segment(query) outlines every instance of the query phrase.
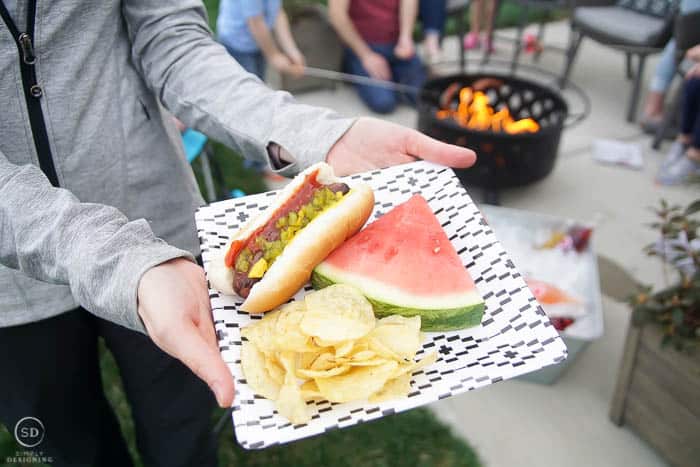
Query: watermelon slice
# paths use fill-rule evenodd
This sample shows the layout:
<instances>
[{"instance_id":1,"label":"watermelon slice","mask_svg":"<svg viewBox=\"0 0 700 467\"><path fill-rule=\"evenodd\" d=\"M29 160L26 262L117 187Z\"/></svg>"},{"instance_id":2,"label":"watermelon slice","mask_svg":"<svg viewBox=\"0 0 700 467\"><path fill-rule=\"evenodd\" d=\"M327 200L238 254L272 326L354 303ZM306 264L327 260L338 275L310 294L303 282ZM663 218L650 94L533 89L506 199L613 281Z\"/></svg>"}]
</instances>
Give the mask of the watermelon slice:
<instances>
[{"instance_id":1,"label":"watermelon slice","mask_svg":"<svg viewBox=\"0 0 700 467\"><path fill-rule=\"evenodd\" d=\"M484 310L484 303L472 279L425 199L419 195L415 195L406 202L398 206L349 239L316 267L312 276L312 283L315 288L321 288L335 283L342 283L356 286L371 301L376 316L382 317L394 314L409 316L421 315L422 330L431 331L459 329L480 324Z\"/></svg>"}]
</instances>

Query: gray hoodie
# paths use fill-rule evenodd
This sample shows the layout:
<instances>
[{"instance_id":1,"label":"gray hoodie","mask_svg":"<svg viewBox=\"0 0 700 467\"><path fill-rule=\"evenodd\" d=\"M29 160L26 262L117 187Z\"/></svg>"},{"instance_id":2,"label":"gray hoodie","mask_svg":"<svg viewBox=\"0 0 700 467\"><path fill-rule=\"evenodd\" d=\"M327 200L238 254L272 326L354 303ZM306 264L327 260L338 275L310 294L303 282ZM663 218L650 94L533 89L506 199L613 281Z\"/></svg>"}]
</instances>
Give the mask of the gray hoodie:
<instances>
[{"instance_id":1,"label":"gray hoodie","mask_svg":"<svg viewBox=\"0 0 700 467\"><path fill-rule=\"evenodd\" d=\"M131 328L144 331L135 309L138 280L147 269L168 259L197 254L198 246L192 212L202 203L190 168L185 159L178 134L164 108L176 115L188 125L232 147L249 158L268 162L267 144L278 143L297 159L280 172L288 176L324 158L331 146L353 124L330 111L298 104L287 93L268 90L257 78L243 70L212 37L200 0L28 0L0 0L6 7L0 26L0 269L0 328L47 318L82 305L92 313ZM30 13L36 1L35 16Z\"/></svg>"}]
</instances>

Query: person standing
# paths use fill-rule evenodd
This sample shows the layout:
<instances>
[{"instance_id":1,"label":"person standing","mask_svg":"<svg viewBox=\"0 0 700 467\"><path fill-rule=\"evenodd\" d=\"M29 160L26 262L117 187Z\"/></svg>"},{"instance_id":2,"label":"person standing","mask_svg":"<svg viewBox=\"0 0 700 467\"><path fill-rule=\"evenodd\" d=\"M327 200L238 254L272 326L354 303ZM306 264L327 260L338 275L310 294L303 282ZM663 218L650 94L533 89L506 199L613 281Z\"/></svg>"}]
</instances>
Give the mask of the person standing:
<instances>
[{"instance_id":1,"label":"person standing","mask_svg":"<svg viewBox=\"0 0 700 467\"><path fill-rule=\"evenodd\" d=\"M381 80L391 81L419 88L425 80L426 75L423 65L415 52L415 46L412 36L418 8L418 0L329 0L329 13L331 22L346 46L344 58L344 66L349 73ZM366 85L356 85L357 93L370 109L378 113L389 113L394 110L402 97L414 105L416 97L415 93L399 94L392 90L383 87Z\"/></svg>"},{"instance_id":2,"label":"person standing","mask_svg":"<svg viewBox=\"0 0 700 467\"><path fill-rule=\"evenodd\" d=\"M264 80L266 62L273 66L278 72L299 76L303 75L303 68L306 64L304 55L299 50L291 32L288 18L281 6L281 0L221 0L217 22L217 31L218 39L243 68Z\"/></svg>"},{"instance_id":3,"label":"person standing","mask_svg":"<svg viewBox=\"0 0 700 467\"><path fill-rule=\"evenodd\" d=\"M495 14L496 8L496 0L474 0L470 6L470 32L464 38L464 47L468 50L481 48L482 44L481 38L482 22L485 23L484 46L489 53L493 52L494 48L492 40Z\"/></svg>"},{"instance_id":4,"label":"person standing","mask_svg":"<svg viewBox=\"0 0 700 467\"><path fill-rule=\"evenodd\" d=\"M439 62L442 57L441 41L445 26L447 16L446 7L446 0L420 0L419 7L419 18L422 23L424 39L423 40L423 47L425 54L425 59L428 64L434 64Z\"/></svg>"},{"instance_id":5,"label":"person standing","mask_svg":"<svg viewBox=\"0 0 700 467\"><path fill-rule=\"evenodd\" d=\"M131 461L114 415L104 395L97 356L97 339L103 338L116 359L135 420L137 445L147 466L215 466L216 448L209 425L212 405L231 407L235 383L218 349L204 272L194 259L200 254L193 212L203 203L171 115L287 177L325 159L341 175L409 162L419 157L455 167L469 167L476 159L472 151L436 141L413 130L379 120L343 118L331 110L299 104L288 93L271 90L245 70L212 37L201 0L104 0L0 0L0 102L0 297L0 422L11 430L27 415L39 419L46 429L40 449L57 466L131 466Z\"/></svg>"}]
</instances>

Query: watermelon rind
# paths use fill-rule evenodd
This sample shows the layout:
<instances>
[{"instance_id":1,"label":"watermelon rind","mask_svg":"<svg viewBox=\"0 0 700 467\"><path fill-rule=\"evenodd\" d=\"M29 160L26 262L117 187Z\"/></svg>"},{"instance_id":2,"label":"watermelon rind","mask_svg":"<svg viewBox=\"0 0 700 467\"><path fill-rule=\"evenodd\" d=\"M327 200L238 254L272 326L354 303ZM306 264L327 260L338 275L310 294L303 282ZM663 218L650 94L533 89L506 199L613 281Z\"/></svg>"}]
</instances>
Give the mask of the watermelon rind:
<instances>
[{"instance_id":1,"label":"watermelon rind","mask_svg":"<svg viewBox=\"0 0 700 467\"><path fill-rule=\"evenodd\" d=\"M396 314L408 317L415 316L421 316L421 331L450 331L479 325L483 316L485 308L483 300L478 296L468 304L453 308L415 308L387 303L369 295L364 290L363 292L372 305L375 316L380 318ZM316 290L338 283L317 270L314 270L311 280L312 285Z\"/></svg>"}]
</instances>

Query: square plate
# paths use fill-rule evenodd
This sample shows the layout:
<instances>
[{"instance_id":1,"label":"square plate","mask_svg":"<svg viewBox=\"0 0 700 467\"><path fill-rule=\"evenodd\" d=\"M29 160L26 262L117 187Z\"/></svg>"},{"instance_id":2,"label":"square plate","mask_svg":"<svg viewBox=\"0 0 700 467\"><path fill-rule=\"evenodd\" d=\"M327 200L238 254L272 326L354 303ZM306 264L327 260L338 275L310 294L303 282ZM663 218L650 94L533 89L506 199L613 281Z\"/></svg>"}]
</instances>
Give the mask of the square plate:
<instances>
[{"instance_id":1,"label":"square plate","mask_svg":"<svg viewBox=\"0 0 700 467\"><path fill-rule=\"evenodd\" d=\"M458 331L425 333L425 341L416 359L434 350L438 352L438 362L413 375L411 392L408 397L374 404L363 401L340 404L326 402L308 402L312 418L308 424L293 425L275 411L273 402L254 395L244 378L240 367L241 328L263 316L248 314L237 309L243 300L210 290L213 315L221 352L235 379L236 393L233 410L233 420L237 441L246 449L257 449L301 439L413 408L539 369L563 361L568 353L565 345L529 290L510 258L451 169L423 161L346 177L350 184L360 181L370 184L375 192L375 207L368 223L418 193L425 197L473 278L486 306L481 325ZM267 207L276 193L270 192L221 202L200 208L195 214L205 270L212 258L223 255L229 237L251 217L257 215ZM311 288L307 286L296 294L295 299L302 298Z\"/></svg>"}]
</instances>

